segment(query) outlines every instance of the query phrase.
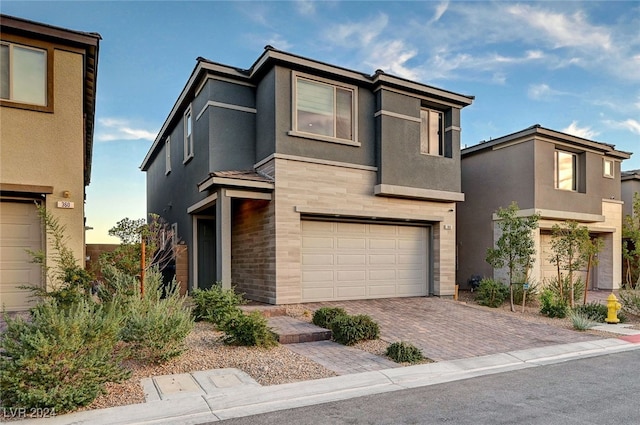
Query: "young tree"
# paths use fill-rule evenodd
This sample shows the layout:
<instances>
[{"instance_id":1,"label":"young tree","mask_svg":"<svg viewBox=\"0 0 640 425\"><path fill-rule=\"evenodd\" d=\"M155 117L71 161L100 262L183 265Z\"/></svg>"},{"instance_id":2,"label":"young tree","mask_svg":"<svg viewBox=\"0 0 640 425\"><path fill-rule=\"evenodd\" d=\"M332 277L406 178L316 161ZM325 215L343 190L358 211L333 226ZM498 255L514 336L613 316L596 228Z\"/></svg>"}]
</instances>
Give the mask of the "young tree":
<instances>
[{"instance_id":1,"label":"young tree","mask_svg":"<svg viewBox=\"0 0 640 425\"><path fill-rule=\"evenodd\" d=\"M564 226L556 224L552 227L552 233L551 248L554 253L550 259L552 261L556 261L560 268L568 272L569 288L569 304L572 309L574 306L574 293L575 283L573 277L574 272L584 267L587 258L583 250L590 239L589 232L586 226L579 226L577 222L573 221L567 221ZM558 281L559 285L562 286L562 281Z\"/></svg>"},{"instance_id":2,"label":"young tree","mask_svg":"<svg viewBox=\"0 0 640 425\"><path fill-rule=\"evenodd\" d=\"M501 234L494 248L487 248L486 260L492 267L497 268L507 267L509 275L510 303L511 311L515 311L513 287L515 276L521 276L526 279L536 253L535 242L532 233L538 227L539 215L524 217L518 216L519 207L515 201L507 208L500 208L496 213L499 219L497 223L501 230Z\"/></svg>"},{"instance_id":3,"label":"young tree","mask_svg":"<svg viewBox=\"0 0 640 425\"><path fill-rule=\"evenodd\" d=\"M627 265L625 280L625 286L629 289L638 288L640 283L640 193L634 193L632 209L633 211L632 215L628 215L624 218L622 235L623 239L623 257Z\"/></svg>"},{"instance_id":4,"label":"young tree","mask_svg":"<svg viewBox=\"0 0 640 425\"><path fill-rule=\"evenodd\" d=\"M586 305L587 301L587 290L589 286L589 280L591 271L593 266L597 266L599 262L597 254L603 250L604 243L601 239L597 237L593 238L590 237L584 241L583 245L580 249L584 260L586 263L586 271L585 288L583 296L583 305Z\"/></svg>"}]
</instances>

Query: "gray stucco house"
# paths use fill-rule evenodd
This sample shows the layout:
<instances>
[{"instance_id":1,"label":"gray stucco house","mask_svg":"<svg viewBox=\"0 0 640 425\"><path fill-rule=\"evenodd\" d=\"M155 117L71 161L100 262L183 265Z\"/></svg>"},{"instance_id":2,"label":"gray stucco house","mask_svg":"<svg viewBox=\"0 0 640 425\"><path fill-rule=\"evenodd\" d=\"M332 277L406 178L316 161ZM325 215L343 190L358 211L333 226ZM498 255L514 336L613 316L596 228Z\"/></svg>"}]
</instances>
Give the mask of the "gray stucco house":
<instances>
[{"instance_id":1,"label":"gray stucco house","mask_svg":"<svg viewBox=\"0 0 640 425\"><path fill-rule=\"evenodd\" d=\"M599 255L599 264L590 275L590 289L617 289L622 281L621 252L621 231L623 208L621 189L621 161L630 158L630 153L617 150L613 145L592 141L535 125L524 130L466 148L461 151L462 163L462 187L466 200L458 206L457 246L459 258L458 281L463 285L471 275L503 277L498 270L497 275L485 261L487 248L492 246L499 236L495 212L501 207L508 207L513 201L517 202L523 216L539 213L541 217L535 237L537 250L536 261L530 274L530 281L544 283L557 275L556 267L549 262L552 225L571 220L587 226L592 236L603 239L604 249Z\"/></svg>"},{"instance_id":2,"label":"gray stucco house","mask_svg":"<svg viewBox=\"0 0 640 425\"><path fill-rule=\"evenodd\" d=\"M169 221L189 250L189 288L205 288L220 280L224 286L234 285L250 299L277 304L330 300L434 295L451 296L455 285L455 203L463 200L460 176L460 112L474 98L378 72L369 75L284 52L269 46L249 69L239 69L200 58L141 166L147 175L147 209Z\"/></svg>"},{"instance_id":3,"label":"gray stucco house","mask_svg":"<svg viewBox=\"0 0 640 425\"><path fill-rule=\"evenodd\" d=\"M623 215L624 218L628 215L633 215L633 199L635 193L640 193L640 170L629 170L621 172L622 198L624 202Z\"/></svg>"}]
</instances>

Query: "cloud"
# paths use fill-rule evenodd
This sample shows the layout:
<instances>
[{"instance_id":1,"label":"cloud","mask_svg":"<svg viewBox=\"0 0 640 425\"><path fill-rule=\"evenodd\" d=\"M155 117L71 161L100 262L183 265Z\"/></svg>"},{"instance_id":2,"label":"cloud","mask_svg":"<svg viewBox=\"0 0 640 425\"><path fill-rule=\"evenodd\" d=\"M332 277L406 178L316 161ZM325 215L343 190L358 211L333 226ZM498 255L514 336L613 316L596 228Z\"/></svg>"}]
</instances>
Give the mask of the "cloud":
<instances>
[{"instance_id":1,"label":"cloud","mask_svg":"<svg viewBox=\"0 0 640 425\"><path fill-rule=\"evenodd\" d=\"M436 6L436 9L433 16L429 22L431 23L439 21L440 19L444 14L447 10L449 6L449 0L441 2Z\"/></svg>"},{"instance_id":2,"label":"cloud","mask_svg":"<svg viewBox=\"0 0 640 425\"><path fill-rule=\"evenodd\" d=\"M389 20L387 15L381 13L374 19L368 19L358 23L350 22L343 24L336 25L328 29L327 33L327 38L334 43L343 47L368 47L383 31L387 27Z\"/></svg>"},{"instance_id":3,"label":"cloud","mask_svg":"<svg viewBox=\"0 0 640 425\"><path fill-rule=\"evenodd\" d=\"M630 118L623 121L604 120L606 124L613 128L626 130L632 133L640 135L640 121Z\"/></svg>"},{"instance_id":4,"label":"cloud","mask_svg":"<svg viewBox=\"0 0 640 425\"><path fill-rule=\"evenodd\" d=\"M279 50L287 51L292 49L293 45L286 40L279 34L272 34L271 36L265 39L266 45L270 45L274 47Z\"/></svg>"},{"instance_id":5,"label":"cloud","mask_svg":"<svg viewBox=\"0 0 640 425\"><path fill-rule=\"evenodd\" d=\"M295 6L298 12L302 15L307 16L314 15L316 10L314 2L310 0L299 0L295 1Z\"/></svg>"},{"instance_id":6,"label":"cloud","mask_svg":"<svg viewBox=\"0 0 640 425\"><path fill-rule=\"evenodd\" d=\"M569 126L561 130L562 132L579 137L587 139L592 139L598 136L600 133L594 130L589 127L579 127L577 121L572 121Z\"/></svg>"},{"instance_id":7,"label":"cloud","mask_svg":"<svg viewBox=\"0 0 640 425\"><path fill-rule=\"evenodd\" d=\"M131 140L146 140L151 141L155 140L157 133L145 129L135 128L128 120L115 118L103 118L98 120L98 125L96 131L96 140L106 142L110 141Z\"/></svg>"},{"instance_id":8,"label":"cloud","mask_svg":"<svg viewBox=\"0 0 640 425\"><path fill-rule=\"evenodd\" d=\"M531 84L528 89L527 92L528 97L534 100L551 100L551 98L562 95L567 95L568 93L561 91L553 89L548 85L544 83L539 84Z\"/></svg>"},{"instance_id":9,"label":"cloud","mask_svg":"<svg viewBox=\"0 0 640 425\"><path fill-rule=\"evenodd\" d=\"M417 53L417 50L407 47L403 41L399 40L391 40L380 44L380 48L371 51L367 60L368 65L375 69L380 69L391 74L404 78L413 80L418 79L418 71L410 68L406 66L407 61L415 57Z\"/></svg>"}]
</instances>

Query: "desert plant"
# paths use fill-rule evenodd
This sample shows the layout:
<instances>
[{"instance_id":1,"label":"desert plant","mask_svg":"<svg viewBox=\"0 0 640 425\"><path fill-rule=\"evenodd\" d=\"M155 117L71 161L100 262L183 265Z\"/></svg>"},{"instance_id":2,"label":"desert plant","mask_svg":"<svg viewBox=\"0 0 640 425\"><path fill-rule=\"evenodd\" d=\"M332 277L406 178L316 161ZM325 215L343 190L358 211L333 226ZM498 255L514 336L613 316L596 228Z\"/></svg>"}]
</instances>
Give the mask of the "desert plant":
<instances>
[{"instance_id":1,"label":"desert plant","mask_svg":"<svg viewBox=\"0 0 640 425\"><path fill-rule=\"evenodd\" d=\"M607 306L598 302L592 302L574 307L573 312L578 313L584 316L590 320L601 323L604 322L607 316L608 312Z\"/></svg>"},{"instance_id":2,"label":"desert plant","mask_svg":"<svg viewBox=\"0 0 640 425\"><path fill-rule=\"evenodd\" d=\"M347 315L346 311L340 307L321 307L313 313L312 322L314 325L324 328L329 329L331 328L331 324L336 317L341 316Z\"/></svg>"},{"instance_id":3,"label":"desert plant","mask_svg":"<svg viewBox=\"0 0 640 425\"><path fill-rule=\"evenodd\" d=\"M580 311L574 309L569 311L569 318L571 319L574 329L582 331L587 330L591 328L597 324L586 314Z\"/></svg>"},{"instance_id":4,"label":"desert plant","mask_svg":"<svg viewBox=\"0 0 640 425\"><path fill-rule=\"evenodd\" d=\"M65 308L61 308L55 300L47 300L35 307L30 322L18 317L14 319L6 317L7 327L5 332L0 335L0 390L4 407L39 408L50 408L60 413L90 404L103 390L106 382L118 382L127 378L130 372L120 366L123 352L117 350L118 336L122 323L122 318L114 308L101 305L82 299Z\"/></svg>"},{"instance_id":5,"label":"desert plant","mask_svg":"<svg viewBox=\"0 0 640 425\"><path fill-rule=\"evenodd\" d=\"M192 290L191 296L195 306L193 312L193 314L196 320L206 320L220 327L227 318L239 312L239 306L246 303L242 295L235 292L233 288L227 289L223 289L220 283L217 283L210 288L205 290L199 289Z\"/></svg>"},{"instance_id":6,"label":"desert plant","mask_svg":"<svg viewBox=\"0 0 640 425\"><path fill-rule=\"evenodd\" d=\"M628 313L638 316L640 316L640 288L635 290L621 290L619 293L619 297L622 309Z\"/></svg>"},{"instance_id":7,"label":"desert plant","mask_svg":"<svg viewBox=\"0 0 640 425\"><path fill-rule=\"evenodd\" d=\"M185 348L185 340L193 328L193 319L190 309L185 306L185 297L180 296L176 281L171 282L168 286L163 287L161 275L157 269L153 269L147 274L146 281L147 289L142 296L139 292L132 296L125 296L123 302L124 325L120 335L122 340L130 344L133 355L137 358L150 362L161 362L181 354Z\"/></svg>"},{"instance_id":8,"label":"desert plant","mask_svg":"<svg viewBox=\"0 0 640 425\"><path fill-rule=\"evenodd\" d=\"M268 348L277 345L277 336L272 329L268 327L267 320L260 312L254 311L249 314L243 314L238 308L238 313L230 316L222 323L221 330L226 334L223 340L224 344L247 346L256 346Z\"/></svg>"},{"instance_id":9,"label":"desert plant","mask_svg":"<svg viewBox=\"0 0 640 425\"><path fill-rule=\"evenodd\" d=\"M393 360L398 363L416 363L423 360L424 357L420 349L419 349L412 344L403 342L396 342L389 345L386 350L386 356L390 357Z\"/></svg>"},{"instance_id":10,"label":"desert plant","mask_svg":"<svg viewBox=\"0 0 640 425\"><path fill-rule=\"evenodd\" d=\"M534 282L528 282L528 288L526 291L527 295L526 296L526 300L534 299L538 297L539 293L539 285ZM522 304L523 300L524 289L522 284L515 284L513 287L514 304Z\"/></svg>"},{"instance_id":11,"label":"desert plant","mask_svg":"<svg viewBox=\"0 0 640 425\"><path fill-rule=\"evenodd\" d=\"M554 318L562 318L566 317L568 309L567 303L564 300L560 299L558 295L548 288L545 288L540 295L540 300L541 304L540 313L549 317Z\"/></svg>"},{"instance_id":12,"label":"desert plant","mask_svg":"<svg viewBox=\"0 0 640 425\"><path fill-rule=\"evenodd\" d=\"M558 298L563 300L567 305L570 305L571 285L571 281L568 276L561 276L561 286L558 282L558 279L555 277L548 281L546 288L552 291ZM584 288L584 283L580 277L574 281L573 286L574 303L580 300L583 294Z\"/></svg>"},{"instance_id":13,"label":"desert plant","mask_svg":"<svg viewBox=\"0 0 640 425\"><path fill-rule=\"evenodd\" d=\"M375 339L379 339L379 326L369 315L356 315L352 316L348 315L339 315L331 322L332 338L337 342L346 345L352 345L360 341Z\"/></svg>"},{"instance_id":14,"label":"desert plant","mask_svg":"<svg viewBox=\"0 0 640 425\"><path fill-rule=\"evenodd\" d=\"M509 287L501 283L489 278L483 278L481 281L477 291L476 300L480 305L482 305L494 308L501 306L509 295Z\"/></svg>"}]
</instances>

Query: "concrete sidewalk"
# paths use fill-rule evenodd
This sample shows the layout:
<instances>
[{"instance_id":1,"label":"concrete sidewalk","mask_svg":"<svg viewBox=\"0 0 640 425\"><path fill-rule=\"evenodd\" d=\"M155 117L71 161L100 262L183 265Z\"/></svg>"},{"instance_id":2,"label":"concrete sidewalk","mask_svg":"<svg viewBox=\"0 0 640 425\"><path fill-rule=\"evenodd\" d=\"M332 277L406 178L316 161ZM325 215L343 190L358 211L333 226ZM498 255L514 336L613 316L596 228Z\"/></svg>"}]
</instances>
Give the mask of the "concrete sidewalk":
<instances>
[{"instance_id":1,"label":"concrete sidewalk","mask_svg":"<svg viewBox=\"0 0 640 425\"><path fill-rule=\"evenodd\" d=\"M156 377L153 382L146 382L145 389L149 394L147 403L67 414L51 418L22 420L20 424L54 425L71 424L113 425L124 424L196 424L258 414L381 393L431 385L485 375L552 364L570 360L631 350L640 349L640 332L638 334L621 338L604 339L547 346L476 357L412 366L379 370L309 381L264 387L258 385L242 371L231 369L198 372L182 376ZM613 331L616 325L609 325L608 331Z\"/></svg>"}]
</instances>

